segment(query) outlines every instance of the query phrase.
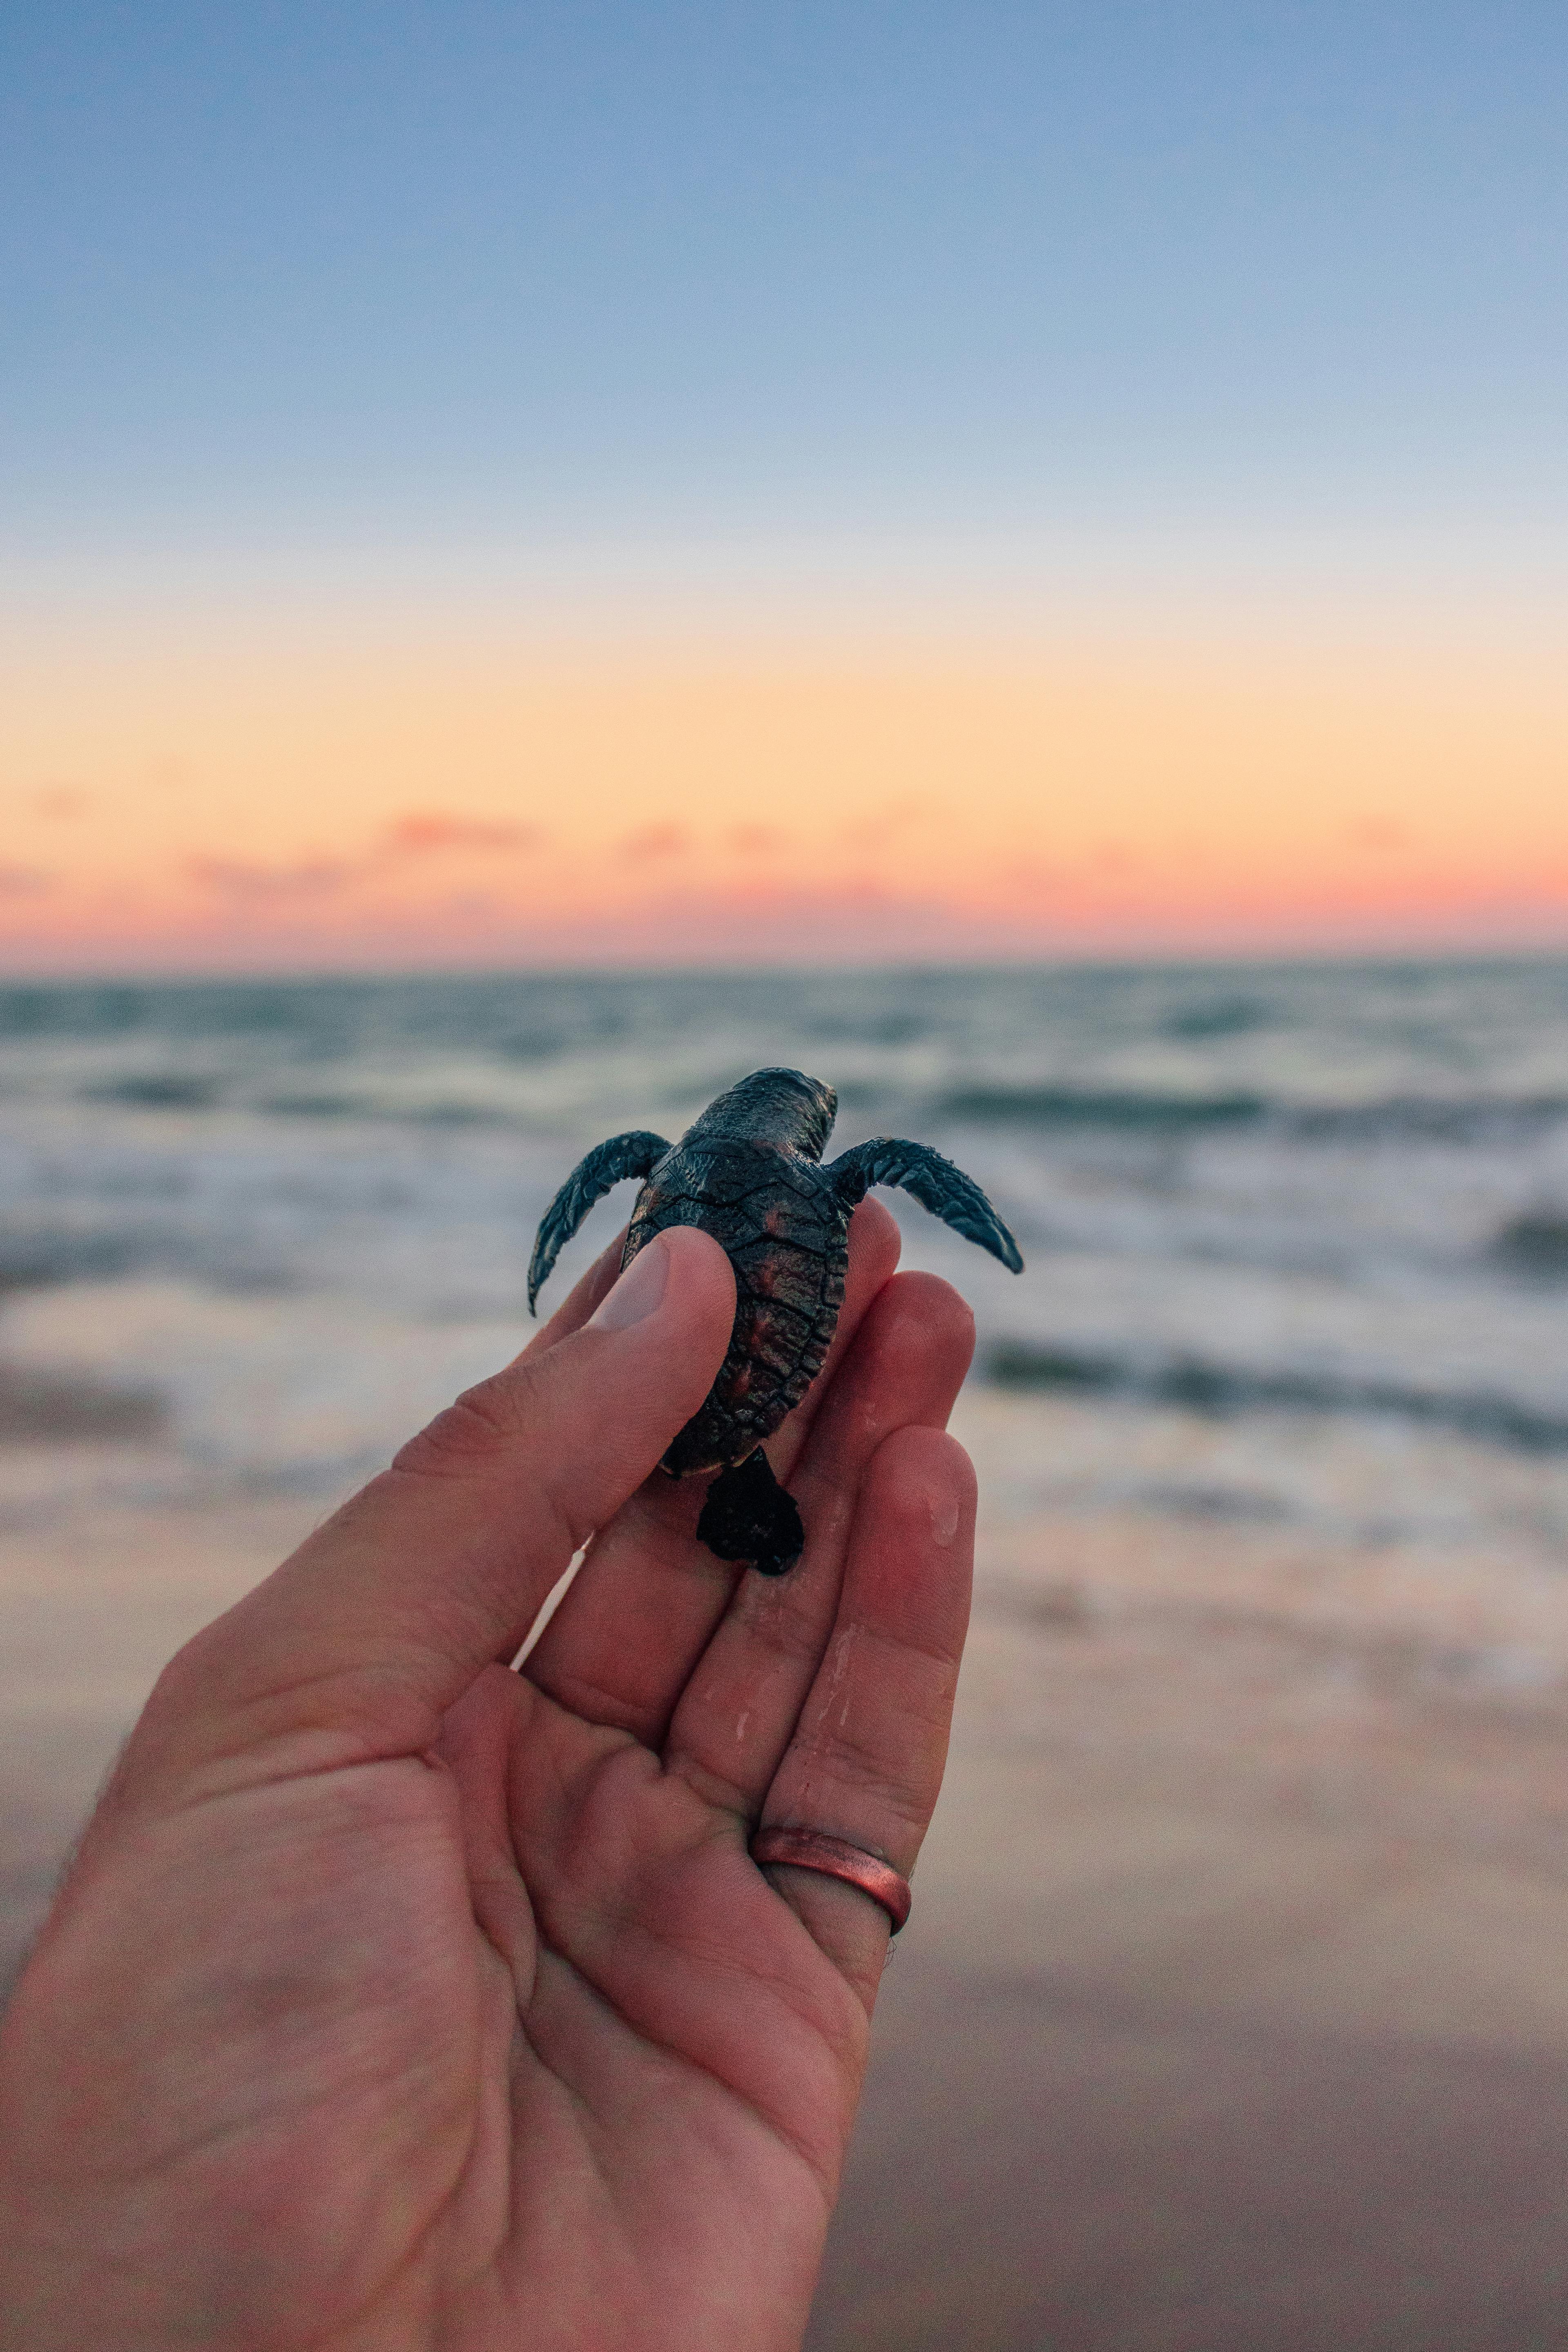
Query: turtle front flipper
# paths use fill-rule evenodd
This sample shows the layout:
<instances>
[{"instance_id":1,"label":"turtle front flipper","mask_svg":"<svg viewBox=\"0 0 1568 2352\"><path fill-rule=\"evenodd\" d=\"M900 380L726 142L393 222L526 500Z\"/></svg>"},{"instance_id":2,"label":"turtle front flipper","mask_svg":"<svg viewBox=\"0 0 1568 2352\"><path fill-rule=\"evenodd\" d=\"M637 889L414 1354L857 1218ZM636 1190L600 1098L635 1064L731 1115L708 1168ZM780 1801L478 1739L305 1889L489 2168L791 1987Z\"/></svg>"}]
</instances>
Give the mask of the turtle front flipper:
<instances>
[{"instance_id":1,"label":"turtle front flipper","mask_svg":"<svg viewBox=\"0 0 1568 2352\"><path fill-rule=\"evenodd\" d=\"M931 1148L905 1139L878 1138L845 1152L824 1170L847 1207L855 1206L873 1184L901 1188L961 1235L985 1249L1014 1273L1022 1272L1024 1263L1016 1241L980 1187L959 1168Z\"/></svg>"},{"instance_id":2,"label":"turtle front flipper","mask_svg":"<svg viewBox=\"0 0 1568 2352\"><path fill-rule=\"evenodd\" d=\"M796 1503L776 1480L764 1451L759 1446L744 1462L722 1470L709 1489L696 1529L698 1538L721 1560L748 1562L764 1575L781 1575L793 1566L804 1549L805 1532Z\"/></svg>"},{"instance_id":3,"label":"turtle front flipper","mask_svg":"<svg viewBox=\"0 0 1568 2352\"><path fill-rule=\"evenodd\" d=\"M618 1182L630 1178L646 1179L655 1166L672 1148L667 1139L650 1131L632 1131L610 1139L588 1153L560 1188L540 1224L529 1269L528 1297L530 1315L534 1313L537 1295L549 1275L563 1246L572 1238L594 1204Z\"/></svg>"}]
</instances>

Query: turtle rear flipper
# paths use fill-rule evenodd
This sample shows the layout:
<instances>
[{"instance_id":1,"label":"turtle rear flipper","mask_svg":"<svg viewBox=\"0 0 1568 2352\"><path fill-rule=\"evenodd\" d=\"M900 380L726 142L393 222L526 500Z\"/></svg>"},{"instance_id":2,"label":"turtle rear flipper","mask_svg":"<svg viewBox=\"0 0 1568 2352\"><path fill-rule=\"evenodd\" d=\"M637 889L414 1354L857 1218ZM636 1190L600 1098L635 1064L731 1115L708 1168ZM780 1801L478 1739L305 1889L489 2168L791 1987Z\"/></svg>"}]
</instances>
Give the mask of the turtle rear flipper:
<instances>
[{"instance_id":1,"label":"turtle rear flipper","mask_svg":"<svg viewBox=\"0 0 1568 2352\"><path fill-rule=\"evenodd\" d=\"M795 1565L804 1548L805 1533L797 1506L787 1491L777 1483L764 1451L760 1446L743 1462L721 1471L709 1489L696 1529L698 1538L721 1559L747 1562L765 1575L780 1575Z\"/></svg>"},{"instance_id":2,"label":"turtle rear flipper","mask_svg":"<svg viewBox=\"0 0 1568 2352\"><path fill-rule=\"evenodd\" d=\"M985 1249L1014 1273L1022 1272L1024 1263L1016 1241L980 1187L958 1167L929 1147L906 1139L877 1138L846 1152L825 1169L846 1206L854 1207L873 1184L902 1188L960 1234Z\"/></svg>"},{"instance_id":3,"label":"turtle rear flipper","mask_svg":"<svg viewBox=\"0 0 1568 2352\"><path fill-rule=\"evenodd\" d=\"M571 1239L594 1204L618 1182L630 1178L646 1179L657 1164L672 1148L667 1139L650 1131L631 1131L608 1139L588 1153L558 1191L539 1227L529 1270L528 1297L530 1314L534 1314L537 1294L551 1272L561 1248Z\"/></svg>"}]
</instances>

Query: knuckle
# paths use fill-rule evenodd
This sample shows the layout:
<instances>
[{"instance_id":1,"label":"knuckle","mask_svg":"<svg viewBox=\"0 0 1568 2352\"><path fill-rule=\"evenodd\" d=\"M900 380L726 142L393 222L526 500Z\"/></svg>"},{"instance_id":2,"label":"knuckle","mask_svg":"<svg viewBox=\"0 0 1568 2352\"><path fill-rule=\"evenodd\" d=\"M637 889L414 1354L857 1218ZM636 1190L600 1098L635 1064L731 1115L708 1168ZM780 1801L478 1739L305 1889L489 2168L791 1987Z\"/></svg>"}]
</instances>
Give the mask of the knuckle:
<instances>
[{"instance_id":1,"label":"knuckle","mask_svg":"<svg viewBox=\"0 0 1568 2352\"><path fill-rule=\"evenodd\" d=\"M596 1529L597 1515L585 1507L569 1466L554 1461L538 1466L536 1490L540 1506L548 1516L559 1538L563 1539L569 1551L574 1554L586 1545Z\"/></svg>"},{"instance_id":2,"label":"knuckle","mask_svg":"<svg viewBox=\"0 0 1568 2352\"><path fill-rule=\"evenodd\" d=\"M879 1815L905 1822L925 1820L917 1794L910 1788L907 1770L890 1759L880 1745L874 1740L863 1741L846 1727L820 1729L815 1738L805 1743L812 1768L812 1780L820 1801L823 1791L836 1788L852 1792L857 1800L868 1802Z\"/></svg>"},{"instance_id":3,"label":"knuckle","mask_svg":"<svg viewBox=\"0 0 1568 2352\"><path fill-rule=\"evenodd\" d=\"M569 1549L577 1549L598 1521L579 1493L584 1467L577 1446L552 1441L552 1407L561 1395L547 1362L520 1360L467 1391L397 1452L388 1475L432 1481L519 1480L525 1486L530 1510L551 1522L552 1534L570 1537Z\"/></svg>"},{"instance_id":4,"label":"knuckle","mask_svg":"<svg viewBox=\"0 0 1568 2352\"><path fill-rule=\"evenodd\" d=\"M749 1629L758 1647L768 1654L774 1663L815 1672L825 1646L826 1635L811 1596L776 1595L763 1588L753 1601L747 1587L742 1586L742 1610L750 1599L754 1613Z\"/></svg>"},{"instance_id":5,"label":"knuckle","mask_svg":"<svg viewBox=\"0 0 1568 2352\"><path fill-rule=\"evenodd\" d=\"M426 1476L468 1475L489 1467L501 1454L510 1450L528 1428L538 1401L539 1378L536 1367L521 1361L467 1390L400 1449L392 1465L400 1472Z\"/></svg>"},{"instance_id":6,"label":"knuckle","mask_svg":"<svg viewBox=\"0 0 1568 2352\"><path fill-rule=\"evenodd\" d=\"M973 1351L975 1328L973 1309L952 1286L937 1276L908 1271L895 1277L889 1286L890 1335L914 1356L924 1357L936 1349Z\"/></svg>"}]
</instances>

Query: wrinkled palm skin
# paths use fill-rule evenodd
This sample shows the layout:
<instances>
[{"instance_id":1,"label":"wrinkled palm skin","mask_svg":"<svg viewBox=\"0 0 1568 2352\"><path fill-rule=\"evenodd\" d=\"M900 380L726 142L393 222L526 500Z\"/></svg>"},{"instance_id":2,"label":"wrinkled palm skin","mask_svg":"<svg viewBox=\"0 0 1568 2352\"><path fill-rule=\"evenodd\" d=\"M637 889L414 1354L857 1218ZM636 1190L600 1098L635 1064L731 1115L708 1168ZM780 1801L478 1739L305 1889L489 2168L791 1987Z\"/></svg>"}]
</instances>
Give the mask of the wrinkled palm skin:
<instances>
[{"instance_id":1,"label":"wrinkled palm skin","mask_svg":"<svg viewBox=\"0 0 1568 2352\"><path fill-rule=\"evenodd\" d=\"M761 1819L826 1827L910 1868L937 1790L965 1613L973 1486L943 1423L971 1345L966 1313L942 1284L895 1274L892 1221L872 1208L858 1215L840 1331L824 1377L774 1447L809 1504L813 1539L798 1573L776 1585L721 1568L692 1538L698 1493L655 1474L662 1452L707 1393L730 1337L735 1293L718 1247L692 1232L661 1238L663 1295L619 1324L614 1249L521 1360L452 1407L258 1590L190 1644L166 1671L119 1766L0 2033L0 2341L27 2352L786 2352L800 2342L862 2074L888 1924L873 1903L836 1881L752 1865L747 1840ZM552 1584L592 1529L588 1561L521 1673L505 1665Z\"/></svg>"}]
</instances>

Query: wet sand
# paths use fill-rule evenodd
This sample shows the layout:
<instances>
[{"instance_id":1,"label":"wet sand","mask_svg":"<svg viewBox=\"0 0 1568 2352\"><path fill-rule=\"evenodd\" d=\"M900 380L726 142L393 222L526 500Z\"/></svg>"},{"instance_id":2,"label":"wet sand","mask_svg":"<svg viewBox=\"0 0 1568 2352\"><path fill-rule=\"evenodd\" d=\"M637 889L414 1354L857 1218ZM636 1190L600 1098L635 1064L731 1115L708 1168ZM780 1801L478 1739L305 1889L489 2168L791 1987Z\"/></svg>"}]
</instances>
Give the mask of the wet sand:
<instances>
[{"instance_id":1,"label":"wet sand","mask_svg":"<svg viewBox=\"0 0 1568 2352\"><path fill-rule=\"evenodd\" d=\"M1545 2352L1568 2338L1568 1589L1522 1561L1343 1551L1301 1540L1102 1517L1047 1522L993 1514L948 1783L916 1882L916 1911L886 1980L868 2090L808 2345L821 2352ZM977 1400L964 1433L1006 1475L1006 1409Z\"/></svg>"},{"instance_id":2,"label":"wet sand","mask_svg":"<svg viewBox=\"0 0 1568 2352\"><path fill-rule=\"evenodd\" d=\"M1542 2352L1568 2341L1568 1582L1539 1544L1500 1552L1349 1546L1297 1529L1037 1507L1027 1465L1072 1438L1072 1416L979 1392L963 1411L988 1496L974 1628L946 1794L917 1878L915 1914L887 1979L868 2094L810 2337L813 2352ZM74 1829L157 1666L183 1637L258 1578L322 1511L319 1501L182 1489L155 1500L159 1438L152 1429L55 1448L18 1438L0 1453L0 1968L22 1950Z\"/></svg>"},{"instance_id":3,"label":"wet sand","mask_svg":"<svg viewBox=\"0 0 1568 2352\"><path fill-rule=\"evenodd\" d=\"M74 1445L68 1448L16 1443L0 1447L0 1998L10 1982L45 1911L64 1858L157 1673L180 1643L269 1571L321 1513L296 1497L210 1498L179 1491L189 1483L175 1457L166 1457L174 1501L136 1500L138 1491L157 1485L160 1458L156 1446ZM62 1492L75 1485L77 1500L62 1502Z\"/></svg>"}]
</instances>

